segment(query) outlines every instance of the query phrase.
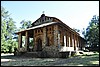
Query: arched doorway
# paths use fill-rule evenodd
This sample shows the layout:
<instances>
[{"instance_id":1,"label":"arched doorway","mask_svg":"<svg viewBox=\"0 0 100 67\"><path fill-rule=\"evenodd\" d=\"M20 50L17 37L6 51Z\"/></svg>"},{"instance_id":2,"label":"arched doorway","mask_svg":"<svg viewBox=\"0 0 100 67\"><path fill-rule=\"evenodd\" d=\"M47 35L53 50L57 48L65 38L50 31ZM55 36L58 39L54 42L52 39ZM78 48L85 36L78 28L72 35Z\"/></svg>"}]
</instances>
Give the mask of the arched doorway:
<instances>
[{"instance_id":1,"label":"arched doorway","mask_svg":"<svg viewBox=\"0 0 100 67\"><path fill-rule=\"evenodd\" d=\"M36 51L42 51L42 41L39 37L39 39L37 39L37 47Z\"/></svg>"}]
</instances>

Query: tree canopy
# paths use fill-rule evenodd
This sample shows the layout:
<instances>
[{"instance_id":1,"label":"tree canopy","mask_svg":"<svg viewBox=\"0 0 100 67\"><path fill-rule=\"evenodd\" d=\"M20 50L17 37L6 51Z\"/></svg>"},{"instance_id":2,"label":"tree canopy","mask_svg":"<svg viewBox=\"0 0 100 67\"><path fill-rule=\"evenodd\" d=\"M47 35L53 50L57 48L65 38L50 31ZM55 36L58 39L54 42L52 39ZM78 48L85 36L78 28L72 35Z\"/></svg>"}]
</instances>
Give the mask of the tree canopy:
<instances>
[{"instance_id":1,"label":"tree canopy","mask_svg":"<svg viewBox=\"0 0 100 67\"><path fill-rule=\"evenodd\" d=\"M2 7L1 8L1 52L13 52L14 51L14 47L17 47L17 42L13 40L14 38L15 33L17 29L16 24L15 26L15 21L13 21L13 20L10 16L9 12L4 9L6 8Z\"/></svg>"},{"instance_id":2,"label":"tree canopy","mask_svg":"<svg viewBox=\"0 0 100 67\"><path fill-rule=\"evenodd\" d=\"M5 8L1 6L1 52L7 53L8 52L14 52L14 48L18 48L18 38L16 34L15 35L16 32L21 30L24 29L31 27L31 21L27 21L23 20L20 22L21 26L20 28L17 28L15 24L16 23L13 19L12 17L11 19L9 12L5 10ZM25 38L23 38L22 42L24 42ZM31 43L34 41L29 42Z\"/></svg>"},{"instance_id":3,"label":"tree canopy","mask_svg":"<svg viewBox=\"0 0 100 67\"><path fill-rule=\"evenodd\" d=\"M20 22L21 26L20 29L26 29L30 27L31 27L31 21L27 20L29 21L23 20Z\"/></svg>"},{"instance_id":4,"label":"tree canopy","mask_svg":"<svg viewBox=\"0 0 100 67\"><path fill-rule=\"evenodd\" d=\"M94 15L90 23L89 22L89 26L85 29L87 30L82 32L86 32L84 34L84 36L86 40L88 45L92 47L99 47L99 16Z\"/></svg>"}]
</instances>

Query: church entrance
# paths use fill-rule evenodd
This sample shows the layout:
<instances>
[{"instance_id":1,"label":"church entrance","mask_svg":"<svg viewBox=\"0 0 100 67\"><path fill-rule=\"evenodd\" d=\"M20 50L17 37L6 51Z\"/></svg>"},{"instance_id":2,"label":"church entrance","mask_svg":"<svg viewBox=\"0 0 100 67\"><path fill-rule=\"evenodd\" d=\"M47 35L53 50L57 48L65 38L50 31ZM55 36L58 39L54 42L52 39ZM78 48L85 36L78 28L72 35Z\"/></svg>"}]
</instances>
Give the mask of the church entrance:
<instances>
[{"instance_id":1,"label":"church entrance","mask_svg":"<svg viewBox=\"0 0 100 67\"><path fill-rule=\"evenodd\" d=\"M37 50L35 51L42 51L42 40L39 38L37 41Z\"/></svg>"}]
</instances>

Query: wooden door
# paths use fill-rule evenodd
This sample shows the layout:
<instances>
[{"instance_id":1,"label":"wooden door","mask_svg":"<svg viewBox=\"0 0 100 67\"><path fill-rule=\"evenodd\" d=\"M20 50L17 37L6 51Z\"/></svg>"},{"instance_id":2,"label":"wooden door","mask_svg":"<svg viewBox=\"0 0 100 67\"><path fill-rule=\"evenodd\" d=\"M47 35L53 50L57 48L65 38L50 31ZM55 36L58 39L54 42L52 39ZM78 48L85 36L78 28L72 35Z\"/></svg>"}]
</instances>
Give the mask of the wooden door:
<instances>
[{"instance_id":1,"label":"wooden door","mask_svg":"<svg viewBox=\"0 0 100 67\"><path fill-rule=\"evenodd\" d=\"M37 41L37 51L42 51L42 40L39 38Z\"/></svg>"}]
</instances>

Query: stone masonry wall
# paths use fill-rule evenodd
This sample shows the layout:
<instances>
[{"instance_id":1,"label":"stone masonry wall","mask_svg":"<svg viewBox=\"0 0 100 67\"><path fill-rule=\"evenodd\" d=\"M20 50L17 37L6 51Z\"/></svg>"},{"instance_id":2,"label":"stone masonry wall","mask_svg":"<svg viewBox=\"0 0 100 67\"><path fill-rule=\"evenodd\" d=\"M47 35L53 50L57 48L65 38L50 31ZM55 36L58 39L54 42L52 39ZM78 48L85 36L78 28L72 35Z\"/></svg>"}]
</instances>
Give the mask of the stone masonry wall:
<instances>
[{"instance_id":1,"label":"stone masonry wall","mask_svg":"<svg viewBox=\"0 0 100 67\"><path fill-rule=\"evenodd\" d=\"M47 57L61 57L61 54L60 54L57 46L51 45L53 46L48 46L44 47L42 53L43 51L43 54Z\"/></svg>"}]
</instances>

